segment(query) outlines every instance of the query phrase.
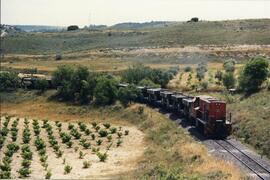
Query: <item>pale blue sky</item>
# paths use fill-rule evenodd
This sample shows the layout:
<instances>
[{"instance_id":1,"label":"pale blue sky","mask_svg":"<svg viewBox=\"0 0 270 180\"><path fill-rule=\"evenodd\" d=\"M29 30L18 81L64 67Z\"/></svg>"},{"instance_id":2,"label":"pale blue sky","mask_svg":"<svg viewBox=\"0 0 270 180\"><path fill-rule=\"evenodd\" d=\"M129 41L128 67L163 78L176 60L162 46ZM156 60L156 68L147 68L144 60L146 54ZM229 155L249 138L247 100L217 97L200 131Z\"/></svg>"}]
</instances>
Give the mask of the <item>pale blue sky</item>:
<instances>
[{"instance_id":1,"label":"pale blue sky","mask_svg":"<svg viewBox=\"0 0 270 180\"><path fill-rule=\"evenodd\" d=\"M174 21L185 21L194 16L196 16L204 20L244 19L249 18L270 18L270 0L197 0L2 0L1 18L3 24L22 24L45 25L64 25L77 24L81 26L90 24L105 24L110 25L122 22L139 22L163 20Z\"/></svg>"}]
</instances>

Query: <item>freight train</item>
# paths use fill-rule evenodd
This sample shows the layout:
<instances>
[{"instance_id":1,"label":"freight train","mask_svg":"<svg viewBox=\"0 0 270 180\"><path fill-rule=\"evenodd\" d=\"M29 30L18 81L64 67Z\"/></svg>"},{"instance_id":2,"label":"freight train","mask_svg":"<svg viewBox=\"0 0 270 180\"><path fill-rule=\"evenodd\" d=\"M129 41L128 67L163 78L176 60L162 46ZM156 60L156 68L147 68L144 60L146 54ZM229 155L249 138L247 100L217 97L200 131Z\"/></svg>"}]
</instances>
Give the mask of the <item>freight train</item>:
<instances>
[{"instance_id":1,"label":"freight train","mask_svg":"<svg viewBox=\"0 0 270 180\"><path fill-rule=\"evenodd\" d=\"M157 107L161 108L169 112L171 112L183 117L192 124L197 127L200 132L204 135L208 137L225 138L231 134L232 131L231 114L227 120L226 115L226 102L218 100L210 96L189 96L182 93L166 90L168 89L156 88L151 88L139 86L138 88L142 94L138 97L138 101L144 103ZM126 84L119 84L119 88L129 86Z\"/></svg>"}]
</instances>

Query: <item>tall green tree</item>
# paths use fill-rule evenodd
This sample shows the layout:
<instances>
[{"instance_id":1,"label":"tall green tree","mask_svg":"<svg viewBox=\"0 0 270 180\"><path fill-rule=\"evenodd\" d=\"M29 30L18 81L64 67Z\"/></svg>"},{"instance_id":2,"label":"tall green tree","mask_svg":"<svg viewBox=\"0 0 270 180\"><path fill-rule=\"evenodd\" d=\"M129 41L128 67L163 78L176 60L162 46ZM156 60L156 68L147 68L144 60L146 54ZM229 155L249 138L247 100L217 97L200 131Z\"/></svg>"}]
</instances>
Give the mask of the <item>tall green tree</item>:
<instances>
[{"instance_id":1,"label":"tall green tree","mask_svg":"<svg viewBox=\"0 0 270 180\"><path fill-rule=\"evenodd\" d=\"M106 77L100 77L97 81L97 83L94 92L95 99L95 103L98 105L109 105L115 102L115 101L117 97L117 83L114 79L110 79Z\"/></svg>"},{"instance_id":2,"label":"tall green tree","mask_svg":"<svg viewBox=\"0 0 270 180\"><path fill-rule=\"evenodd\" d=\"M269 64L267 60L263 58L255 58L250 60L249 60L240 74L239 79L239 88L244 91L249 93L252 92L257 91L265 80L266 80L269 72Z\"/></svg>"}]
</instances>

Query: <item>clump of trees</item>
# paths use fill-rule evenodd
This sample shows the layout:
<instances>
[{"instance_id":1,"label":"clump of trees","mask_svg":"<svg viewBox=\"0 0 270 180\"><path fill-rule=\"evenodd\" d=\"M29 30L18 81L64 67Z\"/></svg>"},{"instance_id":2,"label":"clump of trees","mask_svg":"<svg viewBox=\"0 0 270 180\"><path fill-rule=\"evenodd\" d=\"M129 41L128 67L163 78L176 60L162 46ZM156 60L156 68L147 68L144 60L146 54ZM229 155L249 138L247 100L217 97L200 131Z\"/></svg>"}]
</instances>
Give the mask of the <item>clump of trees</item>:
<instances>
[{"instance_id":1,"label":"clump of trees","mask_svg":"<svg viewBox=\"0 0 270 180\"><path fill-rule=\"evenodd\" d=\"M158 69L153 69L140 64L141 65L136 65L129 68L123 72L122 76L122 80L125 82L132 84L142 84L141 80L142 81L145 80L144 82L146 81L156 84L160 85L161 87L165 87L168 83L173 77L175 75L176 75L179 70L179 67L173 67L166 71Z\"/></svg>"},{"instance_id":2,"label":"clump of trees","mask_svg":"<svg viewBox=\"0 0 270 180\"><path fill-rule=\"evenodd\" d=\"M256 91L260 88L262 84L267 78L269 74L269 64L267 60L263 58L254 58L250 60L249 61L245 66L240 74L239 79L238 77L240 91L241 90L242 90L248 93L251 93Z\"/></svg>"},{"instance_id":3,"label":"clump of trees","mask_svg":"<svg viewBox=\"0 0 270 180\"><path fill-rule=\"evenodd\" d=\"M79 29L80 28L76 25L70 25L72 26L68 26L67 31L74 31Z\"/></svg>"},{"instance_id":4,"label":"clump of trees","mask_svg":"<svg viewBox=\"0 0 270 180\"><path fill-rule=\"evenodd\" d=\"M65 65L61 65L63 66L59 66L57 70L53 73L52 83L57 87L57 92L56 96L66 101L73 101L78 102L82 104L89 103L93 98L94 90L96 83L95 74L89 72L87 68L79 66L80 67L75 68L71 66Z\"/></svg>"},{"instance_id":5,"label":"clump of trees","mask_svg":"<svg viewBox=\"0 0 270 180\"><path fill-rule=\"evenodd\" d=\"M18 76L16 76L18 75L12 72L0 72L0 82L1 86L0 87L0 91L16 90L20 85Z\"/></svg>"}]
</instances>

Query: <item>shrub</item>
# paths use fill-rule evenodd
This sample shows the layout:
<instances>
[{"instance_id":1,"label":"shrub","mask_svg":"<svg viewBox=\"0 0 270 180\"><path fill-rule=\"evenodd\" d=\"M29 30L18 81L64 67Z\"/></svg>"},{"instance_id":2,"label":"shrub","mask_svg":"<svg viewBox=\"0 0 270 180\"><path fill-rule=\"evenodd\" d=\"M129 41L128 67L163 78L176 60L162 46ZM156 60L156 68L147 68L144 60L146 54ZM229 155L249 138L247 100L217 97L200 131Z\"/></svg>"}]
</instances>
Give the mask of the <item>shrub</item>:
<instances>
[{"instance_id":1,"label":"shrub","mask_svg":"<svg viewBox=\"0 0 270 180\"><path fill-rule=\"evenodd\" d=\"M66 144L70 149L72 147L73 143L71 141L67 141L69 142L66 142Z\"/></svg>"},{"instance_id":2,"label":"shrub","mask_svg":"<svg viewBox=\"0 0 270 180\"><path fill-rule=\"evenodd\" d=\"M7 136L7 135L9 131L10 130L6 127L3 127L1 130L1 135L3 136Z\"/></svg>"},{"instance_id":3,"label":"shrub","mask_svg":"<svg viewBox=\"0 0 270 180\"><path fill-rule=\"evenodd\" d=\"M97 133L100 128L100 126L96 126L95 129Z\"/></svg>"},{"instance_id":4,"label":"shrub","mask_svg":"<svg viewBox=\"0 0 270 180\"><path fill-rule=\"evenodd\" d=\"M26 151L21 153L23 159L32 160L33 156L33 153L30 151Z\"/></svg>"},{"instance_id":5,"label":"shrub","mask_svg":"<svg viewBox=\"0 0 270 180\"><path fill-rule=\"evenodd\" d=\"M14 142L18 139L17 138L18 131L11 131L12 137L11 137L13 142Z\"/></svg>"},{"instance_id":6,"label":"shrub","mask_svg":"<svg viewBox=\"0 0 270 180\"><path fill-rule=\"evenodd\" d=\"M38 137L35 141L35 145L38 151L44 149L46 147L45 143L42 139Z\"/></svg>"},{"instance_id":7,"label":"shrub","mask_svg":"<svg viewBox=\"0 0 270 180\"><path fill-rule=\"evenodd\" d=\"M202 88L202 89L206 90L208 87L208 82L206 81L202 81L204 82L200 82L202 83L200 84Z\"/></svg>"},{"instance_id":8,"label":"shrub","mask_svg":"<svg viewBox=\"0 0 270 180\"><path fill-rule=\"evenodd\" d=\"M186 66L184 69L185 72L191 72L192 70L193 69L189 66Z\"/></svg>"},{"instance_id":9,"label":"shrub","mask_svg":"<svg viewBox=\"0 0 270 180\"><path fill-rule=\"evenodd\" d=\"M59 150L55 152L57 153L56 154L57 158L58 158L62 157L63 153L63 151Z\"/></svg>"},{"instance_id":10,"label":"shrub","mask_svg":"<svg viewBox=\"0 0 270 180\"><path fill-rule=\"evenodd\" d=\"M18 76L14 73L8 72L0 72L0 82L1 86L0 87L0 91L3 91L14 90L19 87L19 80Z\"/></svg>"},{"instance_id":11,"label":"shrub","mask_svg":"<svg viewBox=\"0 0 270 180\"><path fill-rule=\"evenodd\" d=\"M228 59L230 60L226 60L223 65L224 68L226 72L231 72L232 74L235 70L235 66L236 62L234 59Z\"/></svg>"},{"instance_id":12,"label":"shrub","mask_svg":"<svg viewBox=\"0 0 270 180\"><path fill-rule=\"evenodd\" d=\"M83 159L86 154L84 154L81 150L79 153L79 158L82 159Z\"/></svg>"},{"instance_id":13,"label":"shrub","mask_svg":"<svg viewBox=\"0 0 270 180\"><path fill-rule=\"evenodd\" d=\"M101 162L105 162L108 156L107 153L103 153L97 152L97 155Z\"/></svg>"},{"instance_id":14,"label":"shrub","mask_svg":"<svg viewBox=\"0 0 270 180\"><path fill-rule=\"evenodd\" d=\"M127 136L129 134L129 130L125 130L125 135Z\"/></svg>"},{"instance_id":15,"label":"shrub","mask_svg":"<svg viewBox=\"0 0 270 180\"><path fill-rule=\"evenodd\" d=\"M117 129L115 127L111 127L113 128L110 128L110 133L113 134L117 132Z\"/></svg>"},{"instance_id":16,"label":"shrub","mask_svg":"<svg viewBox=\"0 0 270 180\"><path fill-rule=\"evenodd\" d=\"M69 123L68 126L68 130L70 130L74 128L74 124Z\"/></svg>"},{"instance_id":17,"label":"shrub","mask_svg":"<svg viewBox=\"0 0 270 180\"><path fill-rule=\"evenodd\" d=\"M85 135L90 135L92 133L90 129L86 129L85 131Z\"/></svg>"},{"instance_id":18,"label":"shrub","mask_svg":"<svg viewBox=\"0 0 270 180\"><path fill-rule=\"evenodd\" d=\"M96 141L96 143L99 147L101 145L103 141L100 139Z\"/></svg>"},{"instance_id":19,"label":"shrub","mask_svg":"<svg viewBox=\"0 0 270 180\"><path fill-rule=\"evenodd\" d=\"M81 131L85 131L87 127L85 124L81 123L79 126L79 127Z\"/></svg>"},{"instance_id":20,"label":"shrub","mask_svg":"<svg viewBox=\"0 0 270 180\"><path fill-rule=\"evenodd\" d=\"M93 140L95 140L95 134L91 134L92 141Z\"/></svg>"},{"instance_id":21,"label":"shrub","mask_svg":"<svg viewBox=\"0 0 270 180\"><path fill-rule=\"evenodd\" d=\"M96 104L99 105L109 105L115 102L115 101L117 97L117 84L115 80L104 77L100 77L102 78L99 78L94 91L95 101Z\"/></svg>"},{"instance_id":22,"label":"shrub","mask_svg":"<svg viewBox=\"0 0 270 180\"><path fill-rule=\"evenodd\" d=\"M29 175L30 175L32 171L28 168L26 168L22 167L22 168L18 170L18 173L21 175L18 177L22 178L29 177Z\"/></svg>"},{"instance_id":23,"label":"shrub","mask_svg":"<svg viewBox=\"0 0 270 180\"><path fill-rule=\"evenodd\" d=\"M50 179L52 175L52 174L51 170L50 170L46 172L45 179Z\"/></svg>"},{"instance_id":24,"label":"shrub","mask_svg":"<svg viewBox=\"0 0 270 180\"><path fill-rule=\"evenodd\" d=\"M41 91L42 92L46 91L48 89L49 85L47 80L45 79L37 79L34 85L34 88Z\"/></svg>"},{"instance_id":25,"label":"shrub","mask_svg":"<svg viewBox=\"0 0 270 180\"><path fill-rule=\"evenodd\" d=\"M245 66L243 70L240 74L239 79L239 88L244 91L250 93L258 90L261 85L266 79L270 70L268 68L269 64L266 59L260 58L250 59L249 61Z\"/></svg>"},{"instance_id":26,"label":"shrub","mask_svg":"<svg viewBox=\"0 0 270 180\"><path fill-rule=\"evenodd\" d=\"M83 168L87 169L88 168L91 166L91 162L89 161L84 161L83 164Z\"/></svg>"},{"instance_id":27,"label":"shrub","mask_svg":"<svg viewBox=\"0 0 270 180\"><path fill-rule=\"evenodd\" d=\"M11 179L11 171L0 171L0 179Z\"/></svg>"},{"instance_id":28,"label":"shrub","mask_svg":"<svg viewBox=\"0 0 270 180\"><path fill-rule=\"evenodd\" d=\"M29 168L31 164L31 161L26 159L24 159L21 164L24 168Z\"/></svg>"},{"instance_id":29,"label":"shrub","mask_svg":"<svg viewBox=\"0 0 270 180\"><path fill-rule=\"evenodd\" d=\"M46 154L46 149L44 148L45 149L40 149L38 152L40 156L42 156Z\"/></svg>"},{"instance_id":30,"label":"shrub","mask_svg":"<svg viewBox=\"0 0 270 180\"><path fill-rule=\"evenodd\" d=\"M140 95L140 90L137 89L136 86L132 85L127 86L129 87L123 87L119 89L118 94L118 98L121 103L125 106L127 106L131 101L135 101Z\"/></svg>"},{"instance_id":31,"label":"shrub","mask_svg":"<svg viewBox=\"0 0 270 180\"><path fill-rule=\"evenodd\" d=\"M45 162L47 161L48 157L47 155L42 155L40 158L40 162L44 163Z\"/></svg>"},{"instance_id":32,"label":"shrub","mask_svg":"<svg viewBox=\"0 0 270 180\"><path fill-rule=\"evenodd\" d=\"M74 128L72 129L70 134L76 139L80 139L81 138L81 134L79 133L77 129Z\"/></svg>"},{"instance_id":33,"label":"shrub","mask_svg":"<svg viewBox=\"0 0 270 180\"><path fill-rule=\"evenodd\" d=\"M112 136L110 135L108 136L107 137L108 141L111 142L112 138Z\"/></svg>"},{"instance_id":34,"label":"shrub","mask_svg":"<svg viewBox=\"0 0 270 180\"><path fill-rule=\"evenodd\" d=\"M103 126L107 129L109 129L111 125L109 124L111 123L104 123Z\"/></svg>"},{"instance_id":35,"label":"shrub","mask_svg":"<svg viewBox=\"0 0 270 180\"><path fill-rule=\"evenodd\" d=\"M117 133L118 138L121 138L122 137L122 133L120 132Z\"/></svg>"},{"instance_id":36,"label":"shrub","mask_svg":"<svg viewBox=\"0 0 270 180\"><path fill-rule=\"evenodd\" d=\"M117 147L118 147L124 142L122 140L118 139L117 143Z\"/></svg>"},{"instance_id":37,"label":"shrub","mask_svg":"<svg viewBox=\"0 0 270 180\"><path fill-rule=\"evenodd\" d=\"M11 167L10 163L3 161L2 165L1 163L0 166L0 171L1 169L0 173L2 171L11 171Z\"/></svg>"},{"instance_id":38,"label":"shrub","mask_svg":"<svg viewBox=\"0 0 270 180\"><path fill-rule=\"evenodd\" d=\"M233 88L235 87L236 79L234 77L233 73L231 72L227 73L225 73L222 79L223 84L226 88L227 89Z\"/></svg>"},{"instance_id":39,"label":"shrub","mask_svg":"<svg viewBox=\"0 0 270 180\"><path fill-rule=\"evenodd\" d=\"M98 125L97 124L96 122L93 122L91 123L94 128Z\"/></svg>"},{"instance_id":40,"label":"shrub","mask_svg":"<svg viewBox=\"0 0 270 180\"><path fill-rule=\"evenodd\" d=\"M69 174L71 172L72 168L70 165L65 165L64 170L64 174Z\"/></svg>"},{"instance_id":41,"label":"shrub","mask_svg":"<svg viewBox=\"0 0 270 180\"><path fill-rule=\"evenodd\" d=\"M64 132L60 134L61 140L62 138L62 143L66 143L70 141L71 140L71 136Z\"/></svg>"},{"instance_id":42,"label":"shrub","mask_svg":"<svg viewBox=\"0 0 270 180\"><path fill-rule=\"evenodd\" d=\"M105 130L101 130L97 133L99 133L100 137L106 137L108 134L109 133Z\"/></svg>"},{"instance_id":43,"label":"shrub","mask_svg":"<svg viewBox=\"0 0 270 180\"><path fill-rule=\"evenodd\" d=\"M13 152L14 153L18 151L19 149L19 145L15 144L16 143L12 143L7 145L7 149Z\"/></svg>"},{"instance_id":44,"label":"shrub","mask_svg":"<svg viewBox=\"0 0 270 180\"><path fill-rule=\"evenodd\" d=\"M204 79L205 73L208 71L207 64L203 63L199 63L197 68L196 69L197 73L196 76L199 81L202 81L200 80Z\"/></svg>"}]
</instances>

